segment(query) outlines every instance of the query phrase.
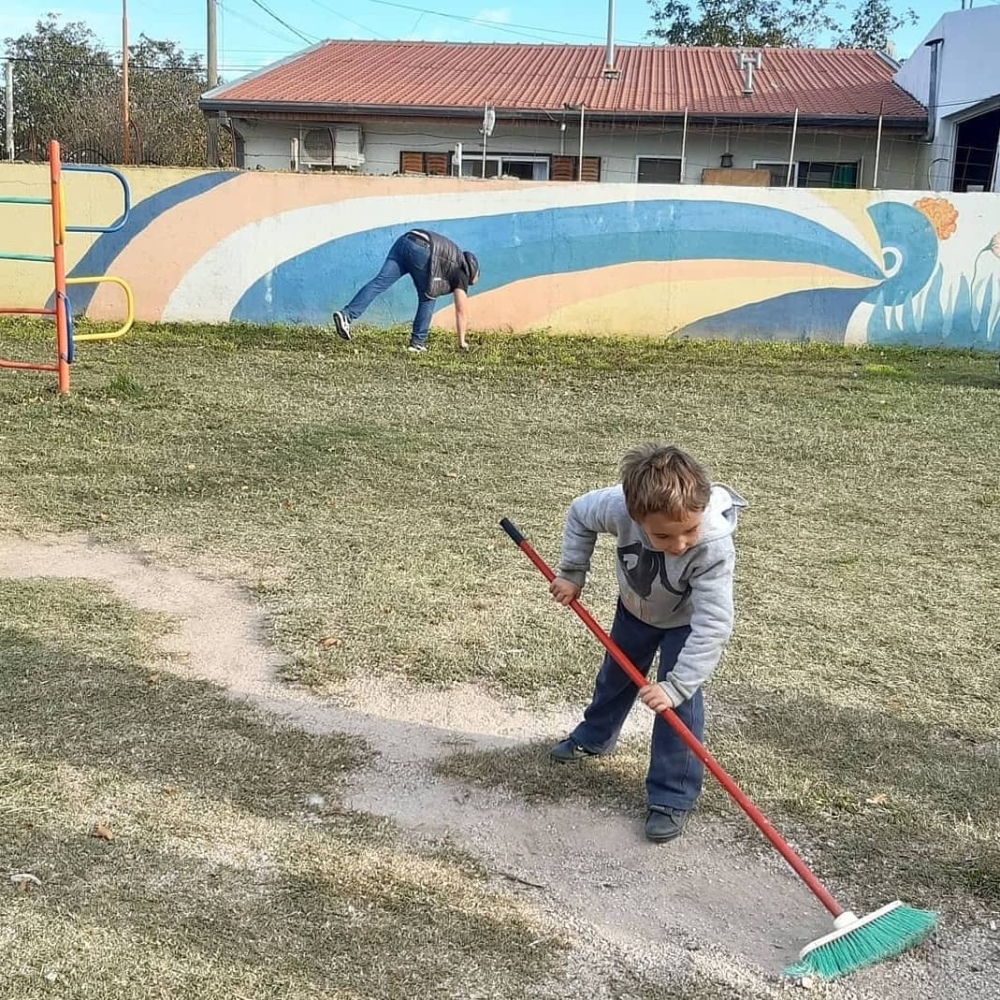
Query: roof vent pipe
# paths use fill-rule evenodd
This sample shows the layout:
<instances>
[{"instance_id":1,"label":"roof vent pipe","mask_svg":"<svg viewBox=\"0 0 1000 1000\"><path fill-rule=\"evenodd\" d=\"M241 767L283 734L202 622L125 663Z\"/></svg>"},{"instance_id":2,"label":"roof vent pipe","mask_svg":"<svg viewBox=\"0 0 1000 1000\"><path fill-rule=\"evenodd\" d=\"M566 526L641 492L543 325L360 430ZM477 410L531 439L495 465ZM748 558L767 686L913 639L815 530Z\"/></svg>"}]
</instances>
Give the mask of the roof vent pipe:
<instances>
[{"instance_id":1,"label":"roof vent pipe","mask_svg":"<svg viewBox=\"0 0 1000 1000\"><path fill-rule=\"evenodd\" d=\"M762 53L758 50L751 53L740 52L737 58L738 66L744 73L744 81L743 92L744 96L751 96L754 92L754 69L760 69L762 65Z\"/></svg>"},{"instance_id":2,"label":"roof vent pipe","mask_svg":"<svg viewBox=\"0 0 1000 1000\"><path fill-rule=\"evenodd\" d=\"M930 144L935 139L939 106L939 97L940 75L939 71L940 49L944 42L944 38L936 38L924 43L931 49L930 64L930 72L928 102L928 127L923 139Z\"/></svg>"},{"instance_id":3,"label":"roof vent pipe","mask_svg":"<svg viewBox=\"0 0 1000 1000\"><path fill-rule=\"evenodd\" d=\"M603 76L607 79L616 79L619 75L620 71L615 67L615 52L614 39L615 17L615 0L608 0L608 19L607 40L605 60L605 66L603 72Z\"/></svg>"}]
</instances>

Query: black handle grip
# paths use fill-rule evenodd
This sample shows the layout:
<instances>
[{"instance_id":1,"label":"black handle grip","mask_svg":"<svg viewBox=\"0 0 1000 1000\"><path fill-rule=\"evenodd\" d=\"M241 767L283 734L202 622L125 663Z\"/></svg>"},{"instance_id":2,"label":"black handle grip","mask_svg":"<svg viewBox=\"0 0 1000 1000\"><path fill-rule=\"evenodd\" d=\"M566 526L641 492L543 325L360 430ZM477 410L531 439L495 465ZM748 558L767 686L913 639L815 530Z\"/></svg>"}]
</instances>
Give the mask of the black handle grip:
<instances>
[{"instance_id":1,"label":"black handle grip","mask_svg":"<svg viewBox=\"0 0 1000 1000\"><path fill-rule=\"evenodd\" d=\"M502 528L516 545L520 546L525 541L524 537L517 527L507 517L501 519L500 524Z\"/></svg>"}]
</instances>

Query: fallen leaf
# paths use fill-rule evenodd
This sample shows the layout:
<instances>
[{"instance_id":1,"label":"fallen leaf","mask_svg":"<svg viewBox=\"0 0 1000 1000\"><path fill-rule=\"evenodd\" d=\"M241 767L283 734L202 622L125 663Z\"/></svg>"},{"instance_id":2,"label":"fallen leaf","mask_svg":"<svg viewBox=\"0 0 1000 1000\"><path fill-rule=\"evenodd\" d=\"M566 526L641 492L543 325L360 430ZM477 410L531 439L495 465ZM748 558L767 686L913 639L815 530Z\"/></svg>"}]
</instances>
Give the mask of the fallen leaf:
<instances>
[{"instance_id":1,"label":"fallen leaf","mask_svg":"<svg viewBox=\"0 0 1000 1000\"><path fill-rule=\"evenodd\" d=\"M328 636L320 639L320 644L323 649L339 648L343 644L341 638L334 636Z\"/></svg>"},{"instance_id":2,"label":"fallen leaf","mask_svg":"<svg viewBox=\"0 0 1000 1000\"><path fill-rule=\"evenodd\" d=\"M115 837L114 833L106 826L98 822L95 826L91 834L92 837L108 842L114 841Z\"/></svg>"},{"instance_id":3,"label":"fallen leaf","mask_svg":"<svg viewBox=\"0 0 1000 1000\"><path fill-rule=\"evenodd\" d=\"M42 883L38 877L30 873L18 873L10 876L10 880L16 884L18 892L27 893L32 885L41 886Z\"/></svg>"}]
</instances>

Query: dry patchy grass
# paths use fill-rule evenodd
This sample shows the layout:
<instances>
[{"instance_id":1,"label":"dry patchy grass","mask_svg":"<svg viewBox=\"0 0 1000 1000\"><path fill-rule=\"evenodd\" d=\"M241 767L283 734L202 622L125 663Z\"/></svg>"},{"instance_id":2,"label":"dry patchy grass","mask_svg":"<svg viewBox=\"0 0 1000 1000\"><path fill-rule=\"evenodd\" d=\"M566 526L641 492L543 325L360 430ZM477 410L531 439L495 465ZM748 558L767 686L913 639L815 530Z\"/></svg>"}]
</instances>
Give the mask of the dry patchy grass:
<instances>
[{"instance_id":1,"label":"dry patchy grass","mask_svg":"<svg viewBox=\"0 0 1000 1000\"><path fill-rule=\"evenodd\" d=\"M345 738L312 736L277 726L205 685L150 672L152 638L161 626L84 582L0 583L0 698L7 707L0 760L0 835L7 872L33 874L42 882L21 893L6 879L0 889L0 995L13 997L128 998L168 997L403 998L429 991L440 997L473 997L485 982L492 996L523 997L530 986L558 981L565 946L522 906L491 893L478 866L453 850L416 852L401 845L389 825L339 807L343 778L366 754L364 747ZM112 834L111 841L91 835L99 823ZM322 807L306 808L309 795L323 796Z\"/></svg>"},{"instance_id":2,"label":"dry patchy grass","mask_svg":"<svg viewBox=\"0 0 1000 1000\"><path fill-rule=\"evenodd\" d=\"M276 640L298 658L292 676L321 689L359 670L441 684L474 678L495 691L584 702L596 668L597 648L572 616L549 605L540 579L495 527L500 516L512 516L546 556L555 559L564 508L578 492L613 481L620 452L638 440L656 437L686 446L751 500L739 533L738 631L712 687L709 732L717 754L777 818L794 823L836 876L870 887L892 880L921 899L952 889L996 901L1000 686L994 613L999 605L997 496L1000 490L996 360L982 356L781 345L695 344L488 336L468 358L454 355L441 341L417 360L401 354L397 340L365 334L347 348L319 330L150 329L115 347L81 350L73 397L61 402L29 376L0 378L1 506L9 526L31 531L87 530L106 543L133 543L172 561L200 562L251 580L276 620ZM518 768L532 750L464 765L465 774L533 790ZM610 618L613 586L607 545L585 598L601 619ZM641 750L619 757L614 783L634 797L643 770ZM29 335L9 333L22 353L39 348Z\"/></svg>"}]
</instances>

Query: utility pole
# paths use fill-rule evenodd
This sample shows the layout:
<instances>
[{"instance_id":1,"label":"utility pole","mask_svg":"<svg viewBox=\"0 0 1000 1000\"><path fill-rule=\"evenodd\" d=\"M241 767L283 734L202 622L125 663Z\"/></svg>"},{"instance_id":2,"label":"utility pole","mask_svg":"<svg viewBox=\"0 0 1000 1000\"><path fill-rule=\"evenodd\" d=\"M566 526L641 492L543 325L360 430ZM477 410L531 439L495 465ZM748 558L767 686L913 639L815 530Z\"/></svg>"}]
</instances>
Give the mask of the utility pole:
<instances>
[{"instance_id":1,"label":"utility pole","mask_svg":"<svg viewBox=\"0 0 1000 1000\"><path fill-rule=\"evenodd\" d=\"M211 90L218 86L217 51L217 9L216 0L207 0L207 88ZM219 166L218 139L219 122L215 114L207 119L207 158L209 167L213 168Z\"/></svg>"},{"instance_id":2,"label":"utility pole","mask_svg":"<svg viewBox=\"0 0 1000 1000\"><path fill-rule=\"evenodd\" d=\"M129 101L129 54L127 4L127 0L122 0L122 118L123 140L123 165L128 165L130 161L130 124Z\"/></svg>"},{"instance_id":3,"label":"utility pole","mask_svg":"<svg viewBox=\"0 0 1000 1000\"><path fill-rule=\"evenodd\" d=\"M14 59L8 59L6 63L5 86L5 126L6 160L13 162L15 155L14 132Z\"/></svg>"}]
</instances>

